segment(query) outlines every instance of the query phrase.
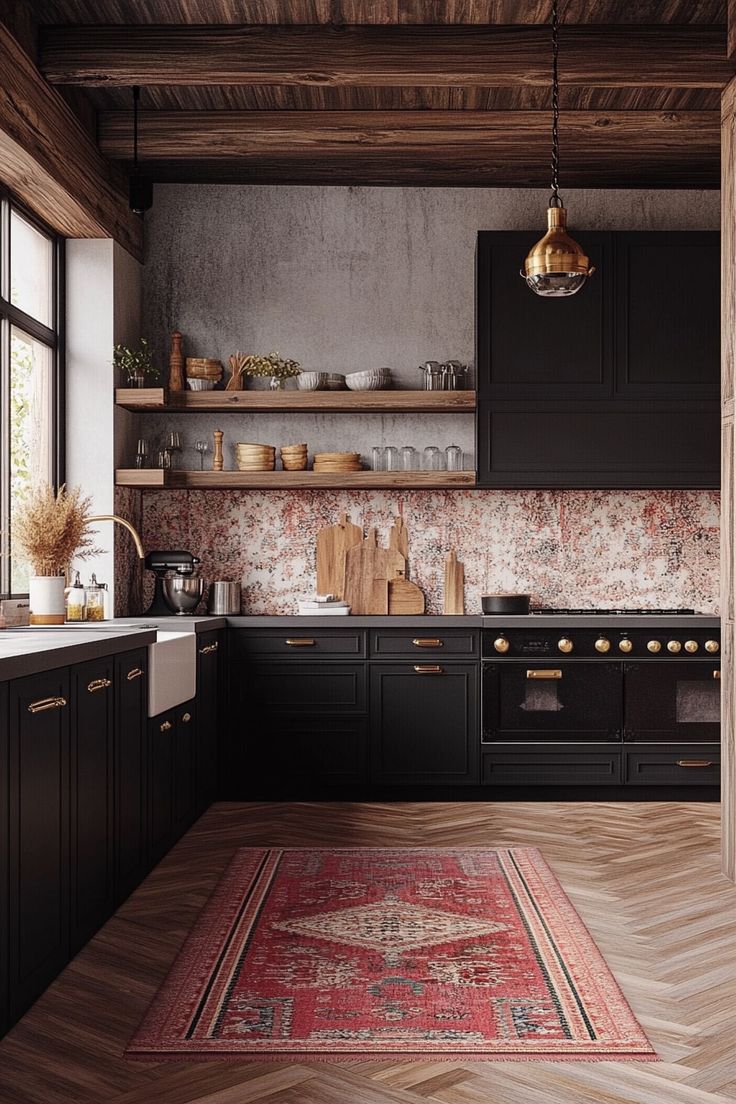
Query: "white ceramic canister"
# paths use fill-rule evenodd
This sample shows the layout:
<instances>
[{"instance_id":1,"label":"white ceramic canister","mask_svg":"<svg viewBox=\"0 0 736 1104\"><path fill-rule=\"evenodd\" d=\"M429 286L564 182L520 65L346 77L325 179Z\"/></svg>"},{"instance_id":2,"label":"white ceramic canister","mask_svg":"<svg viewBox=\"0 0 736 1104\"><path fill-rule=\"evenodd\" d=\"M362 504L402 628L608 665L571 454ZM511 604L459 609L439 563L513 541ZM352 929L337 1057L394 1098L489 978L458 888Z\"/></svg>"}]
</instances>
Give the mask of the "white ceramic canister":
<instances>
[{"instance_id":1,"label":"white ceramic canister","mask_svg":"<svg viewBox=\"0 0 736 1104\"><path fill-rule=\"evenodd\" d=\"M29 580L29 592L30 624L43 625L60 625L65 623L65 585L66 581L63 575L56 576L31 576Z\"/></svg>"}]
</instances>

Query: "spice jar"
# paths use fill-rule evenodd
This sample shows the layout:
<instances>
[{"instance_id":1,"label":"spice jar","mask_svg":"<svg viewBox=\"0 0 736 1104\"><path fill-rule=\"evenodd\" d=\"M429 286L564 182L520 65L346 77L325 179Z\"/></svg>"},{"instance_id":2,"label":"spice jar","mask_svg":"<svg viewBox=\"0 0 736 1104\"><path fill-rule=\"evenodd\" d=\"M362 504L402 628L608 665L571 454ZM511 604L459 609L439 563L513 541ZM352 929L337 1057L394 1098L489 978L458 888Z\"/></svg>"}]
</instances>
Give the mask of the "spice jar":
<instances>
[{"instance_id":1,"label":"spice jar","mask_svg":"<svg viewBox=\"0 0 736 1104\"><path fill-rule=\"evenodd\" d=\"M85 620L85 589L81 581L79 571L76 571L74 580L71 586L68 588L66 600L66 620L69 622L81 622Z\"/></svg>"},{"instance_id":2,"label":"spice jar","mask_svg":"<svg viewBox=\"0 0 736 1104\"><path fill-rule=\"evenodd\" d=\"M97 582L94 572L91 577L91 583L87 586L85 591L86 603L86 620L92 622L99 622L105 620L105 586Z\"/></svg>"}]
</instances>

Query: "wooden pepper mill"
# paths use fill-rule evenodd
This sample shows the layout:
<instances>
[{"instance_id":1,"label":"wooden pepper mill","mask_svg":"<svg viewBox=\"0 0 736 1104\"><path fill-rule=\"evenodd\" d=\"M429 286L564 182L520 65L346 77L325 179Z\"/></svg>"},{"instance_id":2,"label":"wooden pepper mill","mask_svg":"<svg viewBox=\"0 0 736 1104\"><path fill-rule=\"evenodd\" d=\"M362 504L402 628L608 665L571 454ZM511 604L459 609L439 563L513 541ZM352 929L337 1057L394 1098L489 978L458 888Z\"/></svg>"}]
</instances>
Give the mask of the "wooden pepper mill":
<instances>
[{"instance_id":1,"label":"wooden pepper mill","mask_svg":"<svg viewBox=\"0 0 736 1104\"><path fill-rule=\"evenodd\" d=\"M178 331L174 331L171 335L170 370L169 375L169 390L174 391L183 391L186 387L184 369L183 335Z\"/></svg>"},{"instance_id":2,"label":"wooden pepper mill","mask_svg":"<svg viewBox=\"0 0 736 1104\"><path fill-rule=\"evenodd\" d=\"M224 465L222 445L224 436L223 431L215 430L214 433L214 440L213 471L222 471Z\"/></svg>"}]
</instances>

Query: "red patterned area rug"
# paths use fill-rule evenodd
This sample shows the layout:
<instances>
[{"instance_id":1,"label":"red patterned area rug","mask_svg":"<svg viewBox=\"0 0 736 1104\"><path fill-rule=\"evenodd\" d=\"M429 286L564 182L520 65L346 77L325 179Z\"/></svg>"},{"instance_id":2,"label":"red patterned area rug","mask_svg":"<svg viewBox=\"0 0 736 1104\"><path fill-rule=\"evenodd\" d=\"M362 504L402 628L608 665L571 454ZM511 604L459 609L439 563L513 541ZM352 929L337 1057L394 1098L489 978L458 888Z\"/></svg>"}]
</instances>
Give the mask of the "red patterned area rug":
<instances>
[{"instance_id":1,"label":"red patterned area rug","mask_svg":"<svg viewBox=\"0 0 736 1104\"><path fill-rule=\"evenodd\" d=\"M653 1060L655 1054L587 930L537 849L245 849L239 850L188 939L127 1052L128 1056L331 1059L405 1058L451 1060Z\"/></svg>"}]
</instances>

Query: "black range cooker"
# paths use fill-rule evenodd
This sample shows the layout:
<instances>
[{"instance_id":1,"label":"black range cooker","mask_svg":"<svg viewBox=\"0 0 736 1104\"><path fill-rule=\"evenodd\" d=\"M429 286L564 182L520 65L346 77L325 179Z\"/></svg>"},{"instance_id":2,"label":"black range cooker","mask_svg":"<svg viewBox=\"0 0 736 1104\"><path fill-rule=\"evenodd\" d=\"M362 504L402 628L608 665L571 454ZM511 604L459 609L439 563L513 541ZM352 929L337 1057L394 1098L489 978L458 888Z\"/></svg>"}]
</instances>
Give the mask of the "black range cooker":
<instances>
[{"instance_id":1,"label":"black range cooker","mask_svg":"<svg viewBox=\"0 0 736 1104\"><path fill-rule=\"evenodd\" d=\"M691 610L566 610L539 609L526 616L484 618L483 656L482 738L484 745L531 743L660 744L718 744L720 717L720 633L717 618L697 615ZM695 757L678 763L696 766L702 761Z\"/></svg>"}]
</instances>

